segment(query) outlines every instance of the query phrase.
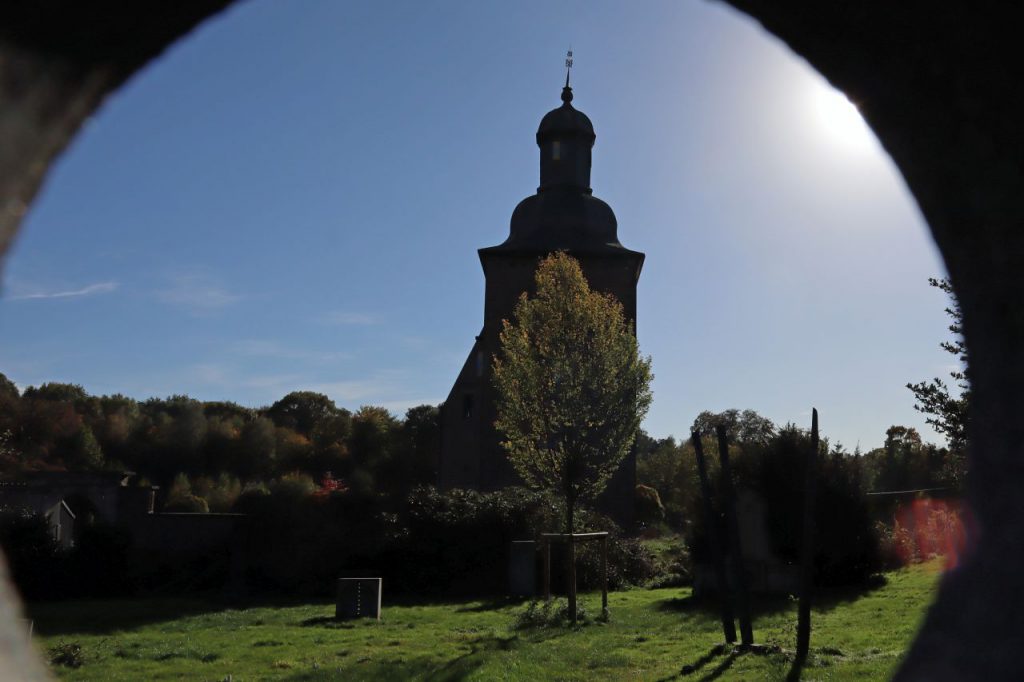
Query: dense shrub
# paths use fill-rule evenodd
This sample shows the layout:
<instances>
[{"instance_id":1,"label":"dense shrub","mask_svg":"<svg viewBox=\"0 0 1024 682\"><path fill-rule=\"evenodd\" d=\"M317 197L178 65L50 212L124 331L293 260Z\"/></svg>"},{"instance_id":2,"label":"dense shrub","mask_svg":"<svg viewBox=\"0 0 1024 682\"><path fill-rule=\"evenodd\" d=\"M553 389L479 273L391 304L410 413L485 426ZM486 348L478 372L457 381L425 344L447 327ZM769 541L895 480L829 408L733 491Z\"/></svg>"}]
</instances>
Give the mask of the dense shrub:
<instances>
[{"instance_id":1,"label":"dense shrub","mask_svg":"<svg viewBox=\"0 0 1024 682\"><path fill-rule=\"evenodd\" d=\"M176 475L168 494L162 511L171 512L204 513L209 512L208 502L203 498L194 494L190 480L183 472Z\"/></svg>"},{"instance_id":2,"label":"dense shrub","mask_svg":"<svg viewBox=\"0 0 1024 682\"><path fill-rule=\"evenodd\" d=\"M882 567L877 531L868 507L858 458L839 452L827 453L824 446L819 454L814 512L815 534L815 582L822 585L840 585L861 583ZM795 564L799 562L802 537L805 457L810 445L809 436L794 426L784 428L763 447L744 449L736 458L734 475L737 488L756 491L764 504L765 525L775 554L782 561ZM710 561L704 515L695 509L689 540L695 559L702 562ZM719 471L715 487L720 501L721 480ZM723 521L718 517L720 534L725 532ZM694 508L701 503L697 497Z\"/></svg>"},{"instance_id":3,"label":"dense shrub","mask_svg":"<svg viewBox=\"0 0 1024 682\"><path fill-rule=\"evenodd\" d=\"M657 526L665 520L666 512L657 489L639 483L635 488L637 521L645 527Z\"/></svg>"},{"instance_id":4,"label":"dense shrub","mask_svg":"<svg viewBox=\"0 0 1024 682\"><path fill-rule=\"evenodd\" d=\"M269 490L276 496L287 499L300 500L312 495L317 490L317 486L312 477L308 474L297 472L293 472L284 475L272 483Z\"/></svg>"},{"instance_id":5,"label":"dense shrub","mask_svg":"<svg viewBox=\"0 0 1024 682\"><path fill-rule=\"evenodd\" d=\"M890 523L877 522L876 526L881 542L881 554L886 568L895 568L941 556L945 556L949 565L954 565L965 546L966 534L960 506L956 501L921 497L899 505Z\"/></svg>"},{"instance_id":6,"label":"dense shrub","mask_svg":"<svg viewBox=\"0 0 1024 682\"><path fill-rule=\"evenodd\" d=\"M129 577L129 560L130 538L126 532L103 524L81 524L76 529L76 546L69 550L62 550L53 539L47 520L41 515L26 509L0 508L0 544L11 570L13 579L20 592L26 599L41 600L83 597L123 596L132 592L133 585Z\"/></svg>"},{"instance_id":7,"label":"dense shrub","mask_svg":"<svg viewBox=\"0 0 1024 682\"><path fill-rule=\"evenodd\" d=\"M14 581L24 596L30 598L43 598L51 590L55 576L59 575L59 564L63 558L58 546L54 540L46 519L41 515L27 509L4 507L0 509L0 546L8 563Z\"/></svg>"},{"instance_id":8,"label":"dense shrub","mask_svg":"<svg viewBox=\"0 0 1024 682\"><path fill-rule=\"evenodd\" d=\"M432 487L422 487L413 492L401 517L402 536L393 538L387 556L393 575L405 587L419 590L467 593L500 593L506 588L508 553L512 540L539 540L541 533L561 530L563 506L552 494L511 487L491 494L465 490L439 491ZM650 556L637 541L624 538L619 528L609 519L589 509L582 509L576 514L580 529L610 531L608 559L609 585L613 588L630 583L638 583L648 578L652 569ZM600 544L595 542L577 544L578 584L581 590L600 586ZM560 552L553 552L552 578L554 587L564 584L564 561L560 560Z\"/></svg>"},{"instance_id":9,"label":"dense shrub","mask_svg":"<svg viewBox=\"0 0 1024 682\"><path fill-rule=\"evenodd\" d=\"M247 522L251 534L250 573L255 585L291 592L332 591L335 578L342 572L369 572L384 577L390 593L443 594L501 594L506 591L509 550L512 540L539 540L540 533L560 529L564 510L559 500L550 494L515 488L489 493L463 490L439 491L431 486L414 489L400 509L389 508L386 498L350 492L301 498L283 497L276 492L268 496L243 495L236 508L249 514ZM610 588L645 581L652 573L651 557L637 541L625 538L614 522L586 508L576 515L581 529L610 531L608 570ZM600 586L600 544L592 542L578 544L578 583L581 590ZM556 588L564 584L564 562L558 552L553 559L552 580Z\"/></svg>"},{"instance_id":10,"label":"dense shrub","mask_svg":"<svg viewBox=\"0 0 1024 682\"><path fill-rule=\"evenodd\" d=\"M442 492L430 487L417 488L398 507L385 496L352 490L318 491L304 474L265 485L250 485L237 499L232 511L243 513L229 542L220 549L171 555L132 549L129 534L109 526L81 524L76 549L62 554L51 544L45 522L37 517L14 514L14 523L0 524L0 541L18 550L10 552L21 589L32 598L126 595L135 591L157 591L165 594L228 588L233 595L269 593L310 596L331 594L339 575L358 573L384 577L389 594L445 595L454 594L498 595L506 592L510 545L513 540L539 540L540 533L561 530L564 508L553 495L515 488L489 493L460 490ZM612 520L584 507L576 514L580 530L609 530L608 587L643 583L653 575L652 557L637 541L626 538ZM577 543L578 586L582 590L597 588L601 583L600 543L594 541ZM552 584L557 593L565 586L564 546L553 547ZM538 576L542 557L536 552Z\"/></svg>"},{"instance_id":11,"label":"dense shrub","mask_svg":"<svg viewBox=\"0 0 1024 682\"><path fill-rule=\"evenodd\" d=\"M247 515L239 527L235 550L242 555L246 582L250 590L300 594L327 594L333 590L335 580L343 570L361 569L380 576L381 553L396 534L396 515L385 507L385 500L376 495L360 495L352 491L309 495L304 481L294 479L284 485L271 485L269 493L265 488L252 487L240 496L233 510Z\"/></svg>"},{"instance_id":12,"label":"dense shrub","mask_svg":"<svg viewBox=\"0 0 1024 682\"><path fill-rule=\"evenodd\" d=\"M654 575L647 583L647 587L652 589L668 587L677 587L691 585L693 581L693 569L692 560L689 549L681 537L672 535L667 535L650 542L647 546L654 553Z\"/></svg>"},{"instance_id":13,"label":"dense shrub","mask_svg":"<svg viewBox=\"0 0 1024 682\"><path fill-rule=\"evenodd\" d=\"M77 643L73 642L64 642L62 639L57 645L50 647L47 651L49 661L51 665L67 667L76 669L82 666L86 660L81 646Z\"/></svg>"}]
</instances>

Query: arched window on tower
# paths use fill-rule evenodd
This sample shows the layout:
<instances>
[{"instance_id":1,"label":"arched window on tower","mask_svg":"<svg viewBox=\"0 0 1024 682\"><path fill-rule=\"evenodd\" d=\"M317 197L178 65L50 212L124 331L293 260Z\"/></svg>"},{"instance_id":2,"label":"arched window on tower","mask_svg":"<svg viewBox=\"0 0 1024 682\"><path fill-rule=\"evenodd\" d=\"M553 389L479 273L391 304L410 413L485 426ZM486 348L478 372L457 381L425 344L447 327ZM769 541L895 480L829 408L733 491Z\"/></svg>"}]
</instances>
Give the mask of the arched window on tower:
<instances>
[{"instance_id":1,"label":"arched window on tower","mask_svg":"<svg viewBox=\"0 0 1024 682\"><path fill-rule=\"evenodd\" d=\"M560 141L556 140L552 142L552 159L556 161L560 160L561 158Z\"/></svg>"}]
</instances>

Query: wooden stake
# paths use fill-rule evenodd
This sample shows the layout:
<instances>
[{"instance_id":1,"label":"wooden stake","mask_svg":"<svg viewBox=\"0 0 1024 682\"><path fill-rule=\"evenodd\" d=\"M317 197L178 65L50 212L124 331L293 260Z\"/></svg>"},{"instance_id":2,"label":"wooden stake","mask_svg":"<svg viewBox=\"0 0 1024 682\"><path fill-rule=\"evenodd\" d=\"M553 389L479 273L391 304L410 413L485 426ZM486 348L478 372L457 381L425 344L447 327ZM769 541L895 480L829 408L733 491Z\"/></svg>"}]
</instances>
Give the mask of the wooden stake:
<instances>
[{"instance_id":1,"label":"wooden stake","mask_svg":"<svg viewBox=\"0 0 1024 682\"><path fill-rule=\"evenodd\" d=\"M602 585L602 615L607 615L608 603L608 573L607 568L608 548L607 535L602 539L601 546L601 563Z\"/></svg>"},{"instance_id":2,"label":"wooden stake","mask_svg":"<svg viewBox=\"0 0 1024 682\"><path fill-rule=\"evenodd\" d=\"M724 424L716 427L719 450L721 470L723 478L723 503L726 519L730 550L732 570L736 586L736 594L742 644L749 647L754 642L752 628L747 580L742 557L742 547L735 505L735 494L729 460L727 436Z\"/></svg>"},{"instance_id":3,"label":"wooden stake","mask_svg":"<svg viewBox=\"0 0 1024 682\"><path fill-rule=\"evenodd\" d=\"M705 526L707 530L709 545L720 595L721 621L726 642L733 644L736 640L736 632L730 594L722 548L718 536L718 526L713 509L711 491L707 473L701 438L699 432L691 432L691 440L695 449L701 488L703 505L706 521Z\"/></svg>"},{"instance_id":4,"label":"wooden stake","mask_svg":"<svg viewBox=\"0 0 1024 682\"><path fill-rule=\"evenodd\" d=\"M569 616L574 625L577 621L577 596L576 573L575 550L575 539L570 531L568 542L568 570L569 574L568 579L568 600Z\"/></svg>"},{"instance_id":5,"label":"wooden stake","mask_svg":"<svg viewBox=\"0 0 1024 682\"><path fill-rule=\"evenodd\" d=\"M543 550L543 581L544 597L546 601L550 601L551 597L551 545L550 540L546 538L541 538L544 545Z\"/></svg>"},{"instance_id":6,"label":"wooden stake","mask_svg":"<svg viewBox=\"0 0 1024 682\"><path fill-rule=\"evenodd\" d=\"M801 556L800 594L798 610L797 647L796 658L803 662L808 656L811 630L810 613L813 584L814 530L814 511L816 480L816 467L819 443L818 414L816 409L812 409L811 446L807 452L805 466L805 489L803 509L803 532Z\"/></svg>"}]
</instances>

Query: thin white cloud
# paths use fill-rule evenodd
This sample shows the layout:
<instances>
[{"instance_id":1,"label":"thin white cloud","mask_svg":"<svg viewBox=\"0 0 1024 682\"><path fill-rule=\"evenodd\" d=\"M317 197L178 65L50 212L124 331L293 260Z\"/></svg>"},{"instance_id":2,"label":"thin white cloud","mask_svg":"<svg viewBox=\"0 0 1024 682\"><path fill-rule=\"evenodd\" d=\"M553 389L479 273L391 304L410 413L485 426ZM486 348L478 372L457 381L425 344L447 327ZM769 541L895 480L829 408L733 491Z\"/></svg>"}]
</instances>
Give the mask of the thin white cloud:
<instances>
[{"instance_id":1,"label":"thin white cloud","mask_svg":"<svg viewBox=\"0 0 1024 682\"><path fill-rule=\"evenodd\" d=\"M239 382L239 385L246 388L261 389L289 392L294 389L293 387L302 383L303 377L295 374L278 374L276 375L263 375L251 376Z\"/></svg>"},{"instance_id":2,"label":"thin white cloud","mask_svg":"<svg viewBox=\"0 0 1024 682\"><path fill-rule=\"evenodd\" d=\"M50 299L71 298L88 296L113 292L118 288L119 283L111 281L92 284L79 289L45 292L47 291L35 291L13 294L7 300L27 300Z\"/></svg>"},{"instance_id":3,"label":"thin white cloud","mask_svg":"<svg viewBox=\"0 0 1024 682\"><path fill-rule=\"evenodd\" d=\"M191 366L186 374L187 378L200 384L215 385L223 385L227 383L228 373L224 367L216 364L204 363Z\"/></svg>"},{"instance_id":4,"label":"thin white cloud","mask_svg":"<svg viewBox=\"0 0 1024 682\"><path fill-rule=\"evenodd\" d=\"M339 311L336 311L325 314L322 318L324 322L328 324L354 326L366 326L379 324L381 320L379 316L369 314L352 312Z\"/></svg>"},{"instance_id":5,"label":"thin white cloud","mask_svg":"<svg viewBox=\"0 0 1024 682\"><path fill-rule=\"evenodd\" d=\"M400 343L404 346L411 349L418 350L427 348L431 344L431 340L426 337L422 336L408 335L410 336L405 336L400 339Z\"/></svg>"},{"instance_id":6,"label":"thin white cloud","mask_svg":"<svg viewBox=\"0 0 1024 682\"><path fill-rule=\"evenodd\" d=\"M338 402L349 404L360 402L371 402L393 392L394 384L386 379L378 377L364 379L316 383L304 389L326 394Z\"/></svg>"},{"instance_id":7,"label":"thin white cloud","mask_svg":"<svg viewBox=\"0 0 1024 682\"><path fill-rule=\"evenodd\" d=\"M368 377L359 379L322 382L304 386L304 390L309 390L326 394L338 404L353 407L361 405L374 405L384 407L390 411L401 414L410 407L425 404L438 404L443 398L424 398L421 393L411 391L409 377L402 370L382 370Z\"/></svg>"},{"instance_id":8,"label":"thin white cloud","mask_svg":"<svg viewBox=\"0 0 1024 682\"><path fill-rule=\"evenodd\" d=\"M224 308L240 300L241 296L228 291L210 277L202 274L186 274L175 277L171 287L158 292L158 296L163 302L185 308L195 313L207 313Z\"/></svg>"},{"instance_id":9,"label":"thin white cloud","mask_svg":"<svg viewBox=\"0 0 1024 682\"><path fill-rule=\"evenodd\" d=\"M324 364L329 364L352 358L351 354L339 351L317 351L294 347L274 341L262 340L244 340L232 345L236 354L250 357L273 358L285 360L302 361Z\"/></svg>"}]
</instances>

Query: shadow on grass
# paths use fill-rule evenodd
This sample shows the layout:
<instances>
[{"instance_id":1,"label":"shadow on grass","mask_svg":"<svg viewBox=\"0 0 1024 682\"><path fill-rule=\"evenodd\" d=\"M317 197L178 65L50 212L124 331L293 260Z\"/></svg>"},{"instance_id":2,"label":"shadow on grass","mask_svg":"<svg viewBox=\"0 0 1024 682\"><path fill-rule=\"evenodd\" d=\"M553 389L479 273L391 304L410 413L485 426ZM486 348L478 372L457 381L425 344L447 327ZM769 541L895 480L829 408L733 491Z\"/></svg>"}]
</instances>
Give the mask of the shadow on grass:
<instances>
[{"instance_id":1,"label":"shadow on grass","mask_svg":"<svg viewBox=\"0 0 1024 682\"><path fill-rule=\"evenodd\" d=\"M801 678L801 673L806 661L803 658L795 657L785 679L786 682L798 682Z\"/></svg>"},{"instance_id":2,"label":"shadow on grass","mask_svg":"<svg viewBox=\"0 0 1024 682\"><path fill-rule=\"evenodd\" d=\"M696 674L717 658L726 654L719 664L699 678L700 682L710 682L718 678L726 672L741 653L741 651L724 644L720 644L715 646L693 663L685 665L678 674L663 678L657 682L666 682Z\"/></svg>"},{"instance_id":3,"label":"shadow on grass","mask_svg":"<svg viewBox=\"0 0 1024 682\"><path fill-rule=\"evenodd\" d=\"M229 604L221 604L211 601L172 599L146 599L142 600L90 600L31 604L27 606L27 616L34 620L34 628L39 634L47 636L77 633L84 634L107 634L119 630L129 630L144 626L185 617L218 612L231 608Z\"/></svg>"},{"instance_id":4,"label":"shadow on grass","mask_svg":"<svg viewBox=\"0 0 1024 682\"><path fill-rule=\"evenodd\" d=\"M484 612L522 604L532 599L528 597L520 597L500 596L481 594L460 594L448 595L440 594L430 595L406 593L386 593L387 601L387 606L410 607L449 607L458 612Z\"/></svg>"},{"instance_id":5,"label":"shadow on grass","mask_svg":"<svg viewBox=\"0 0 1024 682\"><path fill-rule=\"evenodd\" d=\"M475 604L463 606L454 610L458 613L464 613L471 612L475 613L493 611L512 606L519 606L527 602L529 598L521 597L500 597L481 601Z\"/></svg>"},{"instance_id":6,"label":"shadow on grass","mask_svg":"<svg viewBox=\"0 0 1024 682\"><path fill-rule=\"evenodd\" d=\"M79 634L109 634L114 631L129 630L188 617L219 613L231 610L240 611L259 608L282 608L314 605L322 602L326 605L332 603L326 600L313 600L298 598L273 598L248 600L243 602L216 597L203 598L199 596L187 598L162 597L158 598L83 600L52 602L39 602L26 605L27 617L33 619L35 631L44 636Z\"/></svg>"},{"instance_id":7,"label":"shadow on grass","mask_svg":"<svg viewBox=\"0 0 1024 682\"><path fill-rule=\"evenodd\" d=\"M749 646L728 644L723 643L715 646L691 664L684 665L678 674L663 678L657 682L664 682L697 674L717 658L721 656L725 656L714 668L706 672L699 678L699 682L710 682L719 678L730 668L739 656L747 655L768 656L786 656L779 646L753 645ZM799 668L794 667L797 671L797 679L799 679Z\"/></svg>"},{"instance_id":8,"label":"shadow on grass","mask_svg":"<svg viewBox=\"0 0 1024 682\"><path fill-rule=\"evenodd\" d=\"M720 617L720 604L716 594L699 598L692 596L659 601L654 604L655 610L700 616L717 621ZM779 613L796 605L788 596L759 596L751 599L751 614L752 618Z\"/></svg>"},{"instance_id":9,"label":"shadow on grass","mask_svg":"<svg viewBox=\"0 0 1024 682\"><path fill-rule=\"evenodd\" d=\"M339 671L322 670L304 672L285 678L289 682L311 682L323 680L354 679L367 679L387 682L414 679L430 682L457 682L467 678L485 664L491 654L515 649L520 643L519 637L515 635L504 637L490 635L478 638L468 643L470 650L447 661L439 661L435 658L420 657L406 661L367 661Z\"/></svg>"},{"instance_id":10,"label":"shadow on grass","mask_svg":"<svg viewBox=\"0 0 1024 682\"><path fill-rule=\"evenodd\" d=\"M333 611L333 599L321 597L270 596L238 600L227 599L218 595L199 595L185 598L163 597L143 597L135 599L109 599L38 602L26 605L27 616L35 622L35 630L44 637L77 634L108 634L121 630L130 630L192 616L218 613L222 611L321 605ZM400 595L389 601L388 606L450 606L458 613L492 611L524 603L525 599L508 597L481 599L464 598L410 597ZM334 620L333 615L304 620L300 625L340 629L346 629L352 626Z\"/></svg>"},{"instance_id":11,"label":"shadow on grass","mask_svg":"<svg viewBox=\"0 0 1024 682\"><path fill-rule=\"evenodd\" d=\"M719 644L714 647L692 664L685 665L680 674L684 676L696 673L716 658L724 653L725 649L725 644Z\"/></svg>"},{"instance_id":12,"label":"shadow on grass","mask_svg":"<svg viewBox=\"0 0 1024 682\"><path fill-rule=\"evenodd\" d=\"M332 614L327 616L320 616L308 618L298 622L297 625L301 627L320 627L330 629L355 629L355 624L366 619L337 620Z\"/></svg>"},{"instance_id":13,"label":"shadow on grass","mask_svg":"<svg viewBox=\"0 0 1024 682\"><path fill-rule=\"evenodd\" d=\"M818 611L829 611L846 603L855 601L887 585L887 579L882 575L874 575L864 585L832 588L816 588L813 600L813 608ZM700 615L717 620L720 614L717 594L698 598L691 595L686 597L664 600L656 603L655 608L662 611ZM779 613L796 607L796 601L787 595L754 595L751 600L751 614L752 618Z\"/></svg>"},{"instance_id":14,"label":"shadow on grass","mask_svg":"<svg viewBox=\"0 0 1024 682\"><path fill-rule=\"evenodd\" d=\"M728 654L719 665L700 678L700 682L708 682L717 679L729 669L739 654L738 655L735 651Z\"/></svg>"}]
</instances>

